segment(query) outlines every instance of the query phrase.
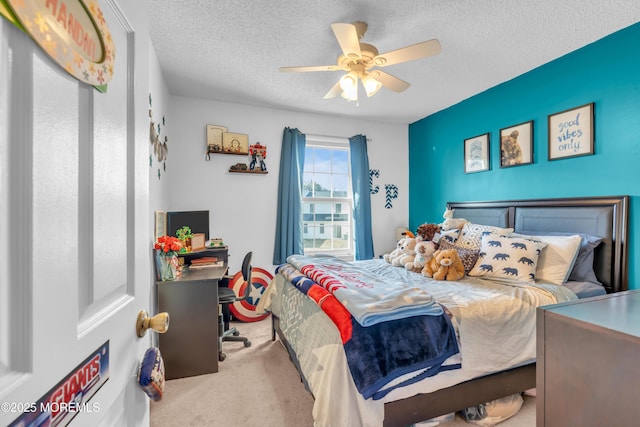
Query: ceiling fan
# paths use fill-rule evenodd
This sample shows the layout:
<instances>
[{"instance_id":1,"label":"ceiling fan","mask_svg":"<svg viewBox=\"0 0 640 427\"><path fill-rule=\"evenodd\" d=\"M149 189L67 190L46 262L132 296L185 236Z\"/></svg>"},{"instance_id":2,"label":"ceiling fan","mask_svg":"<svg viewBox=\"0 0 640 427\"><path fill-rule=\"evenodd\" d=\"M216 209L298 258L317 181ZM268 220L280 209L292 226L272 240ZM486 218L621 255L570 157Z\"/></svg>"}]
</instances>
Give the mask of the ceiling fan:
<instances>
[{"instance_id":1,"label":"ceiling fan","mask_svg":"<svg viewBox=\"0 0 640 427\"><path fill-rule=\"evenodd\" d=\"M436 55L442 51L438 39L433 39L380 54L375 46L360 41L369 26L365 23L357 21L352 23L333 23L331 27L343 53L338 56L336 65L280 67L280 72L347 71L330 90L325 94L324 99L330 99L340 94L349 101L357 101L358 85L360 79L368 97L375 95L383 86L395 92L401 92L407 89L411 84L374 67L384 67Z\"/></svg>"}]
</instances>

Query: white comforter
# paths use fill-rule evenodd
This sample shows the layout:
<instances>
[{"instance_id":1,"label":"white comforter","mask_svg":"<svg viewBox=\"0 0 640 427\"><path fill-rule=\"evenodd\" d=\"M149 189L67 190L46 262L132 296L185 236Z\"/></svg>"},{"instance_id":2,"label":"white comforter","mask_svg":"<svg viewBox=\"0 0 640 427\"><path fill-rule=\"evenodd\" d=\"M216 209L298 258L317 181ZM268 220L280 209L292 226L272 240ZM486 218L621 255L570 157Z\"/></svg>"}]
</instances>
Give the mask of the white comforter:
<instances>
[{"instance_id":1,"label":"white comforter","mask_svg":"<svg viewBox=\"0 0 640 427\"><path fill-rule=\"evenodd\" d=\"M460 282L436 281L388 264L381 260L371 260L358 263L371 271L424 288L449 310L459 339L461 353L453 357L461 358L462 369L442 372L435 376L391 392L382 400L363 399L356 389L351 377L338 330L333 323L312 300L289 284L278 273L265 292L260 304L280 317L282 331L296 353L304 375L315 398L313 414L316 426L382 426L384 414L384 403L445 388L470 379L531 362L535 359L536 346L535 341L536 307L577 299L576 295L566 287L548 284L530 285L494 282L482 279L467 277Z\"/></svg>"}]
</instances>

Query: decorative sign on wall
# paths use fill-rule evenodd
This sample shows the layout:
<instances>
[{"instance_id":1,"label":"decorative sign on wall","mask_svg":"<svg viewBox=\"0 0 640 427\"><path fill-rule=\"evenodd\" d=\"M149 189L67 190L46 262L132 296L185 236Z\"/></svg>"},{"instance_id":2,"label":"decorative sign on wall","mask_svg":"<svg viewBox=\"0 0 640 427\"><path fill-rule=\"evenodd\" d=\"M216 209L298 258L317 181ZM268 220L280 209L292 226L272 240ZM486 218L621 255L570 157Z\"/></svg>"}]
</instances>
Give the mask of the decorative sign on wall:
<instances>
[{"instance_id":1,"label":"decorative sign on wall","mask_svg":"<svg viewBox=\"0 0 640 427\"><path fill-rule=\"evenodd\" d=\"M554 160L564 158L594 154L594 136L593 127L594 103L590 103L585 105L548 116L548 160Z\"/></svg>"},{"instance_id":2,"label":"decorative sign on wall","mask_svg":"<svg viewBox=\"0 0 640 427\"><path fill-rule=\"evenodd\" d=\"M96 0L0 0L0 13L25 32L59 65L78 80L94 86L102 92L106 91L106 84L112 79L114 68L115 46L103 14Z\"/></svg>"},{"instance_id":3,"label":"decorative sign on wall","mask_svg":"<svg viewBox=\"0 0 640 427\"><path fill-rule=\"evenodd\" d=\"M373 169L369 171L369 178L370 190L370 194L374 194L378 193L379 189L379 186L377 185L374 186L373 181L373 177L379 178L380 174L379 170Z\"/></svg>"},{"instance_id":4,"label":"decorative sign on wall","mask_svg":"<svg viewBox=\"0 0 640 427\"><path fill-rule=\"evenodd\" d=\"M396 185L392 184L385 184L385 189L386 193L385 200L385 207L386 209L390 209L393 207L392 202L392 200L397 198L398 196L398 189Z\"/></svg>"},{"instance_id":5,"label":"decorative sign on wall","mask_svg":"<svg viewBox=\"0 0 640 427\"><path fill-rule=\"evenodd\" d=\"M392 200L398 198L398 187L393 184L384 184L385 188L385 208L390 209L393 207ZM374 177L379 179L380 175L380 171L376 169L369 169L369 182L370 194L377 194L380 188L378 185L374 185L373 182Z\"/></svg>"}]
</instances>

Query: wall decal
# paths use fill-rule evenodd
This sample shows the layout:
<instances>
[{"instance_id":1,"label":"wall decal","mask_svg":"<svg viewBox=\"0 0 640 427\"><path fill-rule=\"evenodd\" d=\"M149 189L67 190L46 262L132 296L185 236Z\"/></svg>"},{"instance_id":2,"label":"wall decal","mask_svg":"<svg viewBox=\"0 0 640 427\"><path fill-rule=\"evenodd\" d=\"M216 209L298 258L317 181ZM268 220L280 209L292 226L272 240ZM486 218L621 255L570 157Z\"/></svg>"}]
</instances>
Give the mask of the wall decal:
<instances>
[{"instance_id":1,"label":"wall decal","mask_svg":"<svg viewBox=\"0 0 640 427\"><path fill-rule=\"evenodd\" d=\"M390 210L393 206L392 204L392 200L397 198L398 196L398 189L396 185L392 184L385 184L386 196L385 208Z\"/></svg>"},{"instance_id":2,"label":"wall decal","mask_svg":"<svg viewBox=\"0 0 640 427\"><path fill-rule=\"evenodd\" d=\"M150 125L150 130L149 141L153 149L153 153L150 153L150 167L153 167L153 156L155 156L158 162L162 163L162 170L166 173L166 161L168 153L168 139L166 135L164 137L164 141L162 141L161 134L166 123L165 116L162 117L162 127L160 123L154 123L153 118L153 112L151 108L149 109ZM158 178L159 180L161 177L161 169L157 168ZM152 97L149 93L149 106L152 107Z\"/></svg>"},{"instance_id":3,"label":"wall decal","mask_svg":"<svg viewBox=\"0 0 640 427\"><path fill-rule=\"evenodd\" d=\"M379 189L378 185L373 186L373 177L379 178L380 174L379 170L375 169L370 169L369 172L370 193L370 194L374 194L378 193Z\"/></svg>"}]
</instances>

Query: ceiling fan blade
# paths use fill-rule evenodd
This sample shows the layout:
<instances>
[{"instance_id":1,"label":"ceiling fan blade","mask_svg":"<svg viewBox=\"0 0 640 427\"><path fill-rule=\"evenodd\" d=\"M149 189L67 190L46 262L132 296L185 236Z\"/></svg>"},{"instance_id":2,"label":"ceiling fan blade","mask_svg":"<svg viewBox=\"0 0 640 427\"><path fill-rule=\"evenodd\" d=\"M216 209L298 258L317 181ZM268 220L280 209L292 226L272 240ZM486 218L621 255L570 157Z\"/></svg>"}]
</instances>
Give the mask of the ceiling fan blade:
<instances>
[{"instance_id":1,"label":"ceiling fan blade","mask_svg":"<svg viewBox=\"0 0 640 427\"><path fill-rule=\"evenodd\" d=\"M377 55L374 59L374 63L376 66L383 67L409 61L427 57L439 54L441 51L441 47L439 42L437 39L433 39L402 48Z\"/></svg>"},{"instance_id":2,"label":"ceiling fan blade","mask_svg":"<svg viewBox=\"0 0 640 427\"><path fill-rule=\"evenodd\" d=\"M343 53L347 58L356 59L361 56L361 52L358 33L355 25L344 23L333 23L331 26L334 33Z\"/></svg>"},{"instance_id":3,"label":"ceiling fan blade","mask_svg":"<svg viewBox=\"0 0 640 427\"><path fill-rule=\"evenodd\" d=\"M338 80L338 82L327 92L323 98L324 99L330 99L335 97L341 93L342 91L340 84L340 80Z\"/></svg>"},{"instance_id":4,"label":"ceiling fan blade","mask_svg":"<svg viewBox=\"0 0 640 427\"><path fill-rule=\"evenodd\" d=\"M307 72L326 71L330 71L347 70L347 67L342 67L335 65L328 65L324 66L302 66L280 67L279 70L281 72Z\"/></svg>"},{"instance_id":5,"label":"ceiling fan blade","mask_svg":"<svg viewBox=\"0 0 640 427\"><path fill-rule=\"evenodd\" d=\"M370 72L371 76L380 82L384 87L389 89L395 92L401 92L407 89L411 84L407 82L380 70L375 70Z\"/></svg>"}]
</instances>

